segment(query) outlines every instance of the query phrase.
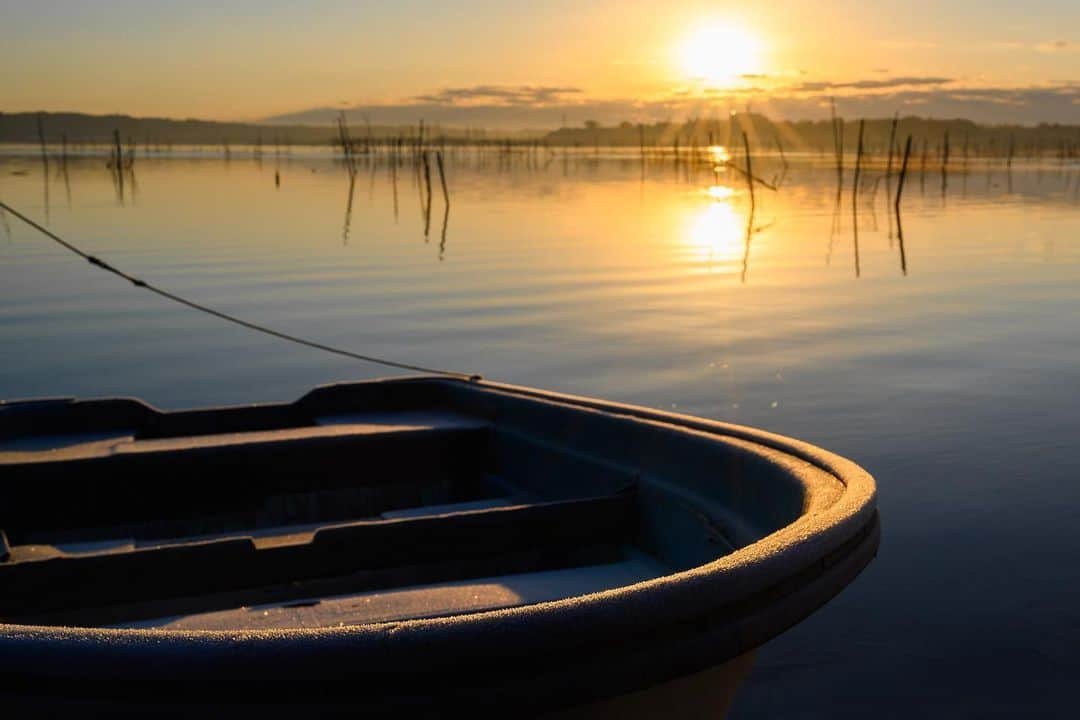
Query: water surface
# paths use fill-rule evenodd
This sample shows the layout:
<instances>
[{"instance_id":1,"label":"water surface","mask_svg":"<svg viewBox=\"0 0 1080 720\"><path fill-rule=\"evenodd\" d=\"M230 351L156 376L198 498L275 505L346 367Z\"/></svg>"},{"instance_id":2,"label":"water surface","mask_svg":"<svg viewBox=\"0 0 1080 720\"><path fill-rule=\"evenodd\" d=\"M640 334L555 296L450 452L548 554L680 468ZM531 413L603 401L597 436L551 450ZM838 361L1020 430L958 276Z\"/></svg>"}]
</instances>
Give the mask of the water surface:
<instances>
[{"instance_id":1,"label":"water surface","mask_svg":"<svg viewBox=\"0 0 1080 720\"><path fill-rule=\"evenodd\" d=\"M352 350L565 392L585 394L754 425L808 440L855 459L877 477L884 534L879 557L856 582L817 614L763 648L732 713L734 717L1071 713L1080 629L1080 166L1054 161L957 163L944 179L936 166L908 175L900 240L879 166L867 170L868 184L853 210L849 171L838 205L835 172L816 157L758 160L757 173L781 184L777 193L758 186L753 211L743 178L700 165L606 153L447 153L448 214L435 169L430 210L423 175L408 165L362 162L352 183L342 164L315 150L255 159L237 150L230 161L195 152L137 159L122 188L100 156L51 161L46 179L39 158L11 149L0 156L0 197L101 258L177 293L282 330ZM0 397L136 395L165 408L294 399L316 384L386 375L392 372L280 342L167 303L88 265L9 217L0 224Z\"/></svg>"}]
</instances>

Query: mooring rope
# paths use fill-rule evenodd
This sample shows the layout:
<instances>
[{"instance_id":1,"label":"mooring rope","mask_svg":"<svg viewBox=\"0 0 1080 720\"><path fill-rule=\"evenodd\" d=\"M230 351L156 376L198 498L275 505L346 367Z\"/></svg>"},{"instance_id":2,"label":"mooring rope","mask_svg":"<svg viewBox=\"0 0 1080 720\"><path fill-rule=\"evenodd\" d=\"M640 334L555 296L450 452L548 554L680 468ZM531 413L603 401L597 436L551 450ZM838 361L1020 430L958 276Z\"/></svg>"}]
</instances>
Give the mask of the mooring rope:
<instances>
[{"instance_id":1,"label":"mooring rope","mask_svg":"<svg viewBox=\"0 0 1080 720\"><path fill-rule=\"evenodd\" d=\"M0 200L0 207L71 252L81 257L97 267L168 300L258 332L301 345L352 359L395 368L472 380L482 379L479 375L426 367L357 353L303 338L255 323L215 309L167 291L137 277L133 276L82 250Z\"/></svg>"}]
</instances>

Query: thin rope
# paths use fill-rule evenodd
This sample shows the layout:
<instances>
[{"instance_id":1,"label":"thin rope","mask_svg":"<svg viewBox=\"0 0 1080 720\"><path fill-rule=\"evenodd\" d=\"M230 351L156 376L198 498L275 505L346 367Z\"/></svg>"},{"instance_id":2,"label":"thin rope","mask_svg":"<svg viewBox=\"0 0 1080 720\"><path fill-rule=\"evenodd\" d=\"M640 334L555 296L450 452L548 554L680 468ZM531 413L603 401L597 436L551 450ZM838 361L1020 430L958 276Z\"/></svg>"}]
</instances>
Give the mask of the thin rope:
<instances>
[{"instance_id":1,"label":"thin rope","mask_svg":"<svg viewBox=\"0 0 1080 720\"><path fill-rule=\"evenodd\" d=\"M190 308L261 333L294 343L352 359L395 368L473 380L481 379L480 375L471 374L427 367L385 359L353 352L296 336L246 320L201 304L167 291L123 271L75 246L0 200L0 207L71 252L83 258L92 264L125 280L137 287L145 289L159 296Z\"/></svg>"}]
</instances>

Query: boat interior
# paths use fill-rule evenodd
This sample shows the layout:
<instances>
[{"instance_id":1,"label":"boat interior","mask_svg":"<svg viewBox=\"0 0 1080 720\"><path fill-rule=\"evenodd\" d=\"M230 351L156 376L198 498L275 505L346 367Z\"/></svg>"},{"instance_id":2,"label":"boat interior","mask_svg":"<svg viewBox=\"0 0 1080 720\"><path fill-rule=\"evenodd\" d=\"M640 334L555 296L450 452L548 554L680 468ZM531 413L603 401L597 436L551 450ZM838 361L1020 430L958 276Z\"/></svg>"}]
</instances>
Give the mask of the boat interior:
<instances>
[{"instance_id":1,"label":"boat interior","mask_svg":"<svg viewBox=\"0 0 1080 720\"><path fill-rule=\"evenodd\" d=\"M25 401L0 406L0 622L33 625L217 630L340 626L496 610L624 587L711 562L766 536L842 492L837 478L804 462L735 437L487 384L436 378L330 385L289 404L163 412L132 399Z\"/></svg>"}]
</instances>

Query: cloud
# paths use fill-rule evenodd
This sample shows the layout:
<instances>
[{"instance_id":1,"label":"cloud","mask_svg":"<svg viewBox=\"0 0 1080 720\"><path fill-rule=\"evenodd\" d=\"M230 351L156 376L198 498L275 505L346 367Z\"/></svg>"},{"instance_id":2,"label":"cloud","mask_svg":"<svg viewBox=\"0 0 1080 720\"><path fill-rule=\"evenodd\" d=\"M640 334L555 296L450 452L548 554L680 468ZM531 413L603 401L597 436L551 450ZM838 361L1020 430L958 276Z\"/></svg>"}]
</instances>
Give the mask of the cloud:
<instances>
[{"instance_id":1,"label":"cloud","mask_svg":"<svg viewBox=\"0 0 1080 720\"><path fill-rule=\"evenodd\" d=\"M469 87L445 88L431 94L415 96L413 100L420 103L451 104L499 104L513 106L542 106L565 100L565 95L574 95L582 93L581 88L554 86L534 86L528 85L514 86L478 85Z\"/></svg>"},{"instance_id":2,"label":"cloud","mask_svg":"<svg viewBox=\"0 0 1080 720\"><path fill-rule=\"evenodd\" d=\"M895 40L886 40L881 44L885 47L900 49L934 49L938 47L937 42L914 40L905 41Z\"/></svg>"},{"instance_id":3,"label":"cloud","mask_svg":"<svg viewBox=\"0 0 1080 720\"><path fill-rule=\"evenodd\" d=\"M965 118L982 123L1015 123L1030 124L1042 122L1076 123L1075 105L1080 97L1080 83L1065 83L1048 86L1002 87L965 87L909 88L883 93L863 92L837 96L837 106L843 115L851 117L878 117L887 116L897 109L911 108L910 112L926 117L949 118ZM812 112L806 98L790 97L775 97L767 102L770 110L781 117L824 117L824 112Z\"/></svg>"},{"instance_id":4,"label":"cloud","mask_svg":"<svg viewBox=\"0 0 1080 720\"><path fill-rule=\"evenodd\" d=\"M1028 43L1013 41L1006 41L991 43L989 47L995 50L1020 50L1027 51L1034 50L1039 53L1048 54L1076 53L1080 52L1080 43L1072 42L1061 39L1041 42L1033 45Z\"/></svg>"},{"instance_id":5,"label":"cloud","mask_svg":"<svg viewBox=\"0 0 1080 720\"><path fill-rule=\"evenodd\" d=\"M831 82L827 81L805 82L786 88L787 91L799 93L816 92L845 89L861 90L882 89L889 89L913 86L931 86L947 84L954 82L954 78L938 77L916 77L908 76L883 79L870 79L847 82Z\"/></svg>"},{"instance_id":6,"label":"cloud","mask_svg":"<svg viewBox=\"0 0 1080 720\"><path fill-rule=\"evenodd\" d=\"M1071 53L1080 52L1080 44L1073 43L1063 40L1055 40L1057 41L1044 42L1036 45L1036 51L1043 53Z\"/></svg>"}]
</instances>

